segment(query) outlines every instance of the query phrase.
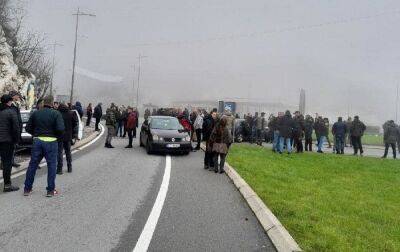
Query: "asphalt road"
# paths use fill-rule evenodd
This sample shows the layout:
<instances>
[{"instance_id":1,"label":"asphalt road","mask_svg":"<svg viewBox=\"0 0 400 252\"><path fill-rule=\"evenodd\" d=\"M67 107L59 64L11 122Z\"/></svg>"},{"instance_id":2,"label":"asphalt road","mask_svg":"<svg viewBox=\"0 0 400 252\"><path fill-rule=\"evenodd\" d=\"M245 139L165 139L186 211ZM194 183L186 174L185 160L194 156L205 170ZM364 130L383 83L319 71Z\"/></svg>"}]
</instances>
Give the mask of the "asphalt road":
<instances>
[{"instance_id":1,"label":"asphalt road","mask_svg":"<svg viewBox=\"0 0 400 252\"><path fill-rule=\"evenodd\" d=\"M134 149L125 149L126 139L114 139L115 150L103 148L104 139L100 139L97 143L73 156L73 173L58 176L56 183L61 194L53 198L45 198L46 176L46 167L37 173L33 194L29 197L22 197L22 191L6 194L0 192L0 251L132 251L141 235L157 197L166 167L166 157L161 155L148 156L136 143ZM276 251L253 214L234 186L225 175L218 175L202 168L202 152L196 152L186 156L173 156L169 184L165 201L155 229L150 239L149 251ZM24 176L12 180L15 184L23 186Z\"/></svg>"}]
</instances>

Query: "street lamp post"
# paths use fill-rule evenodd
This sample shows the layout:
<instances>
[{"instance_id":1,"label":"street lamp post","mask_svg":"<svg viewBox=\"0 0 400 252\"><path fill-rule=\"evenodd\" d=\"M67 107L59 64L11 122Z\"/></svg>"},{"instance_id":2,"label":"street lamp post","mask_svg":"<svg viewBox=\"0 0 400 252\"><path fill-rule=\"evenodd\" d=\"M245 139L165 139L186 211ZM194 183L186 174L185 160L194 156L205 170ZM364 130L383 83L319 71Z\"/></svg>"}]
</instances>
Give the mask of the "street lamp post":
<instances>
[{"instance_id":1,"label":"street lamp post","mask_svg":"<svg viewBox=\"0 0 400 252\"><path fill-rule=\"evenodd\" d=\"M71 86L70 99L70 103L73 104L74 87L75 77L75 68L76 62L77 44L78 33L79 21L79 17L82 16L87 16L94 17L97 15L86 13L80 12L79 8L78 7L77 13L72 15L76 16L76 23L75 36L74 51L73 62L72 75Z\"/></svg>"}]
</instances>

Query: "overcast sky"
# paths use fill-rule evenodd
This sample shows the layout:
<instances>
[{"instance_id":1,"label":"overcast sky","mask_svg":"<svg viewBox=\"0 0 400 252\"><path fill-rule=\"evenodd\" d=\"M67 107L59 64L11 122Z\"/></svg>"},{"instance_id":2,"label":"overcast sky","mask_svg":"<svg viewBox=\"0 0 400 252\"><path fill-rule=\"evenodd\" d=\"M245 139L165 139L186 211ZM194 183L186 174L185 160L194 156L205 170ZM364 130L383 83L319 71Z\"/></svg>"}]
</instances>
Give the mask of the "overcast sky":
<instances>
[{"instance_id":1,"label":"overcast sky","mask_svg":"<svg viewBox=\"0 0 400 252\"><path fill-rule=\"evenodd\" d=\"M396 86L400 81L400 34L398 30L400 22L400 0L369 1L365 0L248 0L156 0L23 0L27 14L25 28L47 34L48 44L57 41L65 45L57 49L56 87L59 94L68 94L71 76L75 20L72 14L79 6L82 11L97 14L96 18L82 17L80 24L77 65L81 68L98 74L106 80L122 77L122 83L103 82L81 75L77 75L76 86L80 100L97 102L96 98L126 102L132 97L133 64L137 64L139 53L148 57L142 60L141 102L163 103L175 100L223 99L228 97L247 98L269 102L282 102L288 104L298 104L300 88L305 88L307 96L307 112L312 113L318 112L333 118L340 115L346 116L349 107L351 115L358 114L366 121L375 124L395 117Z\"/></svg>"}]
</instances>

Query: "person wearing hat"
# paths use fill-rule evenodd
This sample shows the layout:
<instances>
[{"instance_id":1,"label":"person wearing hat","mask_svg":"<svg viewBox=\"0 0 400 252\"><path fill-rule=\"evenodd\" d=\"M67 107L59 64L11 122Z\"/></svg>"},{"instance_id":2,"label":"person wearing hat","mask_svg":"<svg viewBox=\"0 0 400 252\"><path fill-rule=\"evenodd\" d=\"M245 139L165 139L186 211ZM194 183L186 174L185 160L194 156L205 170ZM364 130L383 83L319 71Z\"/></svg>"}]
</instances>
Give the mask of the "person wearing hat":
<instances>
[{"instance_id":1,"label":"person wearing hat","mask_svg":"<svg viewBox=\"0 0 400 252\"><path fill-rule=\"evenodd\" d=\"M10 192L19 190L19 187L13 186L11 183L11 174L13 158L14 154L15 146L18 142L20 138L21 131L20 130L17 112L12 107L13 98L9 95L4 95L1 97L0 112L0 153L3 170L4 188L4 192Z\"/></svg>"},{"instance_id":2,"label":"person wearing hat","mask_svg":"<svg viewBox=\"0 0 400 252\"><path fill-rule=\"evenodd\" d=\"M34 112L29 119L25 130L33 136L33 141L31 153L31 158L26 175L24 192L24 196L28 196L31 194L36 172L41 161L45 157L47 163L48 173L47 179L48 185L46 189L47 191L47 197L51 197L57 195L58 193L55 187L58 151L58 138L62 137L65 129L63 118L60 112L52 108L54 100L52 96L48 96L43 99L43 108Z\"/></svg>"},{"instance_id":3,"label":"person wearing hat","mask_svg":"<svg viewBox=\"0 0 400 252\"><path fill-rule=\"evenodd\" d=\"M21 114L20 112L19 103L22 97L20 93L16 91L12 91L8 94L12 97L13 102L12 103L11 108L15 110L17 114L18 121L20 132L22 132L23 125L22 120ZM13 160L13 164L12 165L17 168L21 166L20 165L15 162L15 149L17 148L14 148Z\"/></svg>"}]
</instances>

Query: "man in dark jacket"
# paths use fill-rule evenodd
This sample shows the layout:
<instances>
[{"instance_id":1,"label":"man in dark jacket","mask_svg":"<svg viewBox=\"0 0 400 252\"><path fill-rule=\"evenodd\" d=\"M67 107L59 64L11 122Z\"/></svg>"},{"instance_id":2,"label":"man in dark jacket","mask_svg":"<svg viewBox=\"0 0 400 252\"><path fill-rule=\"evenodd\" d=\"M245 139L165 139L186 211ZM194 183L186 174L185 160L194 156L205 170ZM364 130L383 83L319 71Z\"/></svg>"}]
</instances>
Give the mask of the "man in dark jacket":
<instances>
[{"instance_id":1,"label":"man in dark jacket","mask_svg":"<svg viewBox=\"0 0 400 252\"><path fill-rule=\"evenodd\" d=\"M96 120L95 125L95 130L97 131L101 130L99 128L99 124L103 114L102 107L102 103L100 103L95 107L93 116L95 119Z\"/></svg>"},{"instance_id":2,"label":"man in dark jacket","mask_svg":"<svg viewBox=\"0 0 400 252\"><path fill-rule=\"evenodd\" d=\"M138 126L138 122L137 124L138 118L136 112L130 107L128 107L127 111L125 128L128 134L129 142L127 146L124 148L133 148L132 144L133 142L133 138L136 137L136 129Z\"/></svg>"},{"instance_id":3,"label":"man in dark jacket","mask_svg":"<svg viewBox=\"0 0 400 252\"><path fill-rule=\"evenodd\" d=\"M304 129L305 135L305 151L309 151L312 152L312 145L313 139L312 139L314 124L314 119L309 115L307 115L305 121Z\"/></svg>"},{"instance_id":4,"label":"man in dark jacket","mask_svg":"<svg viewBox=\"0 0 400 252\"><path fill-rule=\"evenodd\" d=\"M298 153L302 153L304 149L303 150L303 145L302 141L304 129L304 116L298 111L295 112L294 123L293 138L294 142L294 146L296 146L297 152Z\"/></svg>"},{"instance_id":5,"label":"man in dark jacket","mask_svg":"<svg viewBox=\"0 0 400 252\"><path fill-rule=\"evenodd\" d=\"M204 169L214 169L213 156L212 147L210 144L210 137L213 130L216 124L217 116L217 110L215 109L209 114L205 115L204 119L203 120L203 128L202 126L203 139L206 143L206 148L204 160Z\"/></svg>"},{"instance_id":6,"label":"man in dark jacket","mask_svg":"<svg viewBox=\"0 0 400 252\"><path fill-rule=\"evenodd\" d=\"M358 150L360 150L360 155L363 156L363 148L361 140L362 136L363 136L366 129L366 127L364 123L359 120L359 116L355 116L350 129L350 133L354 150L354 155L356 155L358 154Z\"/></svg>"},{"instance_id":7,"label":"man in dark jacket","mask_svg":"<svg viewBox=\"0 0 400 252\"><path fill-rule=\"evenodd\" d=\"M1 98L0 111L0 151L1 161L3 168L4 192L10 192L19 190L19 188L11 184L11 176L12 164L14 155L15 145L19 142L21 132L20 129L17 112L12 108L12 104L13 100L11 96L7 95L3 95Z\"/></svg>"},{"instance_id":8,"label":"man in dark jacket","mask_svg":"<svg viewBox=\"0 0 400 252\"><path fill-rule=\"evenodd\" d=\"M273 146L272 151L274 152L278 152L279 150L278 144L279 140L278 120L278 118L273 115L272 114L269 118L268 127L269 129L272 133L272 139Z\"/></svg>"},{"instance_id":9,"label":"man in dark jacket","mask_svg":"<svg viewBox=\"0 0 400 252\"><path fill-rule=\"evenodd\" d=\"M279 153L283 154L282 153L284 148L285 143L286 144L286 148L288 152L288 154L290 154L292 150L291 139L293 134L294 122L294 121L291 115L290 111L286 111L284 116L283 117L279 122L278 127L280 135L280 148Z\"/></svg>"},{"instance_id":10,"label":"man in dark jacket","mask_svg":"<svg viewBox=\"0 0 400 252\"><path fill-rule=\"evenodd\" d=\"M26 175L24 194L25 196L29 196L31 194L36 171L43 157L45 157L47 163L48 171L47 182L48 180L47 193L47 197L51 197L57 195L58 193L55 188L56 171L58 151L58 144L57 139L63 134L65 129L62 115L56 110L52 109L53 101L53 96L46 96L43 101L44 105L42 109L35 111L31 116L25 130L33 136L33 143L31 153L31 158Z\"/></svg>"},{"instance_id":11,"label":"man in dark jacket","mask_svg":"<svg viewBox=\"0 0 400 252\"><path fill-rule=\"evenodd\" d=\"M384 156L381 158L386 158L388 154L389 147L391 146L393 151L393 158L396 159L396 142L400 134L399 135L399 130L397 125L395 124L393 120L390 120L383 125L384 133L384 137L385 149Z\"/></svg>"},{"instance_id":12,"label":"man in dark jacket","mask_svg":"<svg viewBox=\"0 0 400 252\"><path fill-rule=\"evenodd\" d=\"M334 124L332 128L332 133L334 137L335 142L336 154L344 154L345 140L347 130L347 126L345 122L344 123L342 117L339 117L337 122L335 123Z\"/></svg>"},{"instance_id":13,"label":"man in dark jacket","mask_svg":"<svg viewBox=\"0 0 400 252\"><path fill-rule=\"evenodd\" d=\"M107 148L114 148L111 143L112 139L115 135L116 131L116 126L117 120L116 115L117 107L116 107L113 102L110 107L107 109L106 114L106 120L107 134L105 146Z\"/></svg>"},{"instance_id":14,"label":"man in dark jacket","mask_svg":"<svg viewBox=\"0 0 400 252\"><path fill-rule=\"evenodd\" d=\"M12 97L13 101L12 105L11 106L16 112L17 113L19 126L20 132L22 132L23 125L20 110L19 103L22 97L20 93L16 91L12 91L8 94ZM14 149L13 159L12 164L13 162L13 167L17 167L16 168L20 167L20 164L17 164L15 161L15 154L16 146Z\"/></svg>"},{"instance_id":15,"label":"man in dark jacket","mask_svg":"<svg viewBox=\"0 0 400 252\"><path fill-rule=\"evenodd\" d=\"M323 146L327 138L328 132L329 134L329 129L328 129L326 124L324 120L320 115L316 120L314 124L314 126L315 132L318 138L318 153L323 153Z\"/></svg>"},{"instance_id":16,"label":"man in dark jacket","mask_svg":"<svg viewBox=\"0 0 400 252\"><path fill-rule=\"evenodd\" d=\"M67 164L67 169L68 173L72 173L72 163L71 146L71 142L74 134L75 136L77 132L73 132L78 128L78 120L74 113L69 110L68 106L63 103L59 105L58 111L61 113L64 123L64 128L65 126L64 134L58 138L58 151L57 174L63 174L62 167L63 169L63 149L65 152Z\"/></svg>"}]
</instances>

